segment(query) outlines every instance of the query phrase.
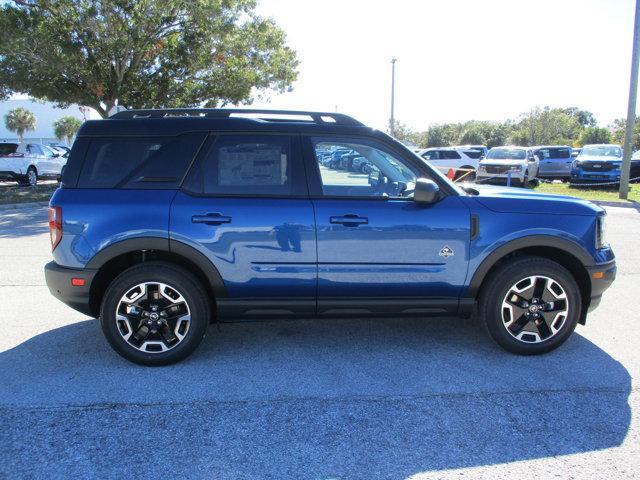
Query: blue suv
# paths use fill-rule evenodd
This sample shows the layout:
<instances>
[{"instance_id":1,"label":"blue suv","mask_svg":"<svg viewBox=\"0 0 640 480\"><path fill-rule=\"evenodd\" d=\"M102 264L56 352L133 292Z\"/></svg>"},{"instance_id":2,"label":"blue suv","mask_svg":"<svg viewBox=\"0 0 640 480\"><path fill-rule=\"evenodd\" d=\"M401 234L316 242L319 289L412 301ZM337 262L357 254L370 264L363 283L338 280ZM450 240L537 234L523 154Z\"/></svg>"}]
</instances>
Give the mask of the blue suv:
<instances>
[{"instance_id":1,"label":"blue suv","mask_svg":"<svg viewBox=\"0 0 640 480\"><path fill-rule=\"evenodd\" d=\"M334 113L210 109L128 110L105 120L85 122L77 135L60 186L50 201L50 232L54 260L44 268L50 293L82 313L98 319L110 345L125 358L144 365L170 364L186 357L201 343L209 323L243 318L369 315L475 315L497 343L515 354L541 354L560 346L596 305L616 274L614 254L604 240L604 210L584 200L503 188L457 186L398 141L347 116ZM352 150L372 165L370 173L335 170L321 162L329 151Z\"/></svg>"}]
</instances>

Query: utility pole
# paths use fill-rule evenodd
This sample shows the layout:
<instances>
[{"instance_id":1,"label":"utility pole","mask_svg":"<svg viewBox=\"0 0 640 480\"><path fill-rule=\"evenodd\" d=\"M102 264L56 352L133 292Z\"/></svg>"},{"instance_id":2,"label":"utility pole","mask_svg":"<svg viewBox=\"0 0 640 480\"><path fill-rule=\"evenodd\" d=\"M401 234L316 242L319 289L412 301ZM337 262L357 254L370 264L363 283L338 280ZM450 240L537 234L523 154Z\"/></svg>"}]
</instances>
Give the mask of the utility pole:
<instances>
[{"instance_id":1,"label":"utility pole","mask_svg":"<svg viewBox=\"0 0 640 480\"><path fill-rule=\"evenodd\" d=\"M391 94L391 110L389 130L391 136L394 136L395 132L394 104L395 88L395 64L398 60L396 58L392 58L391 62L392 66L392 71Z\"/></svg>"},{"instance_id":2,"label":"utility pole","mask_svg":"<svg viewBox=\"0 0 640 480\"><path fill-rule=\"evenodd\" d=\"M636 109L638 78L640 47L640 0L636 1L633 42L632 57L630 90L627 117L623 150L623 158L620 182L619 194L619 198L627 200L629 189L630 167L631 162L633 133L636 117L635 113Z\"/></svg>"}]
</instances>

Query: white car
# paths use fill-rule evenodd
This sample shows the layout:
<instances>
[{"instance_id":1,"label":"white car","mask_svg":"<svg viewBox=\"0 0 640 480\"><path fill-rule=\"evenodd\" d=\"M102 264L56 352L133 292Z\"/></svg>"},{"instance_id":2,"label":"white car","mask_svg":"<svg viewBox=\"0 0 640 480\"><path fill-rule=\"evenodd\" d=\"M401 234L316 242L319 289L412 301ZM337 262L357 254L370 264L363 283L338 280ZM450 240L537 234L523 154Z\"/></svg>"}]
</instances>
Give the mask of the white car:
<instances>
[{"instance_id":1,"label":"white car","mask_svg":"<svg viewBox=\"0 0 640 480\"><path fill-rule=\"evenodd\" d=\"M476 183L498 183L503 184L506 182L512 185L526 186L538 176L539 168L539 159L534 153L533 148L513 146L492 147L485 158L481 160L478 169L476 179Z\"/></svg>"},{"instance_id":2,"label":"white car","mask_svg":"<svg viewBox=\"0 0 640 480\"><path fill-rule=\"evenodd\" d=\"M434 167L438 169L446 175L450 169L454 169L454 180L462 179L463 181L474 180L482 153L476 150L464 147L443 147L439 148L429 148L421 150L417 153Z\"/></svg>"},{"instance_id":3,"label":"white car","mask_svg":"<svg viewBox=\"0 0 640 480\"><path fill-rule=\"evenodd\" d=\"M66 156L60 155L49 147L40 144L25 142L20 143L16 142L4 142L0 144L0 179L7 179L16 181L21 184L35 186L39 179L46 178L57 179L61 177L62 172L67 160Z\"/></svg>"}]
</instances>

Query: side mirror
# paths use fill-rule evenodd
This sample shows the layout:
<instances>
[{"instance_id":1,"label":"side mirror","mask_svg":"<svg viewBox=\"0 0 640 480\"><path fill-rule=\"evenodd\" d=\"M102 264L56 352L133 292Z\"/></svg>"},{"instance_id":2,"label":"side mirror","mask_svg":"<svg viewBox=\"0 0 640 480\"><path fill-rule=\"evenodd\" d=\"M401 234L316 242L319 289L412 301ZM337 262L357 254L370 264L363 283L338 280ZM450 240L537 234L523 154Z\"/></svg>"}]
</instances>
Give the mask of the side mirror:
<instances>
[{"instance_id":1,"label":"side mirror","mask_svg":"<svg viewBox=\"0 0 640 480\"><path fill-rule=\"evenodd\" d=\"M437 184L432 180L423 178L418 178L415 185L414 196L413 195L414 201L418 203L431 204L437 201L439 197L439 188Z\"/></svg>"}]
</instances>

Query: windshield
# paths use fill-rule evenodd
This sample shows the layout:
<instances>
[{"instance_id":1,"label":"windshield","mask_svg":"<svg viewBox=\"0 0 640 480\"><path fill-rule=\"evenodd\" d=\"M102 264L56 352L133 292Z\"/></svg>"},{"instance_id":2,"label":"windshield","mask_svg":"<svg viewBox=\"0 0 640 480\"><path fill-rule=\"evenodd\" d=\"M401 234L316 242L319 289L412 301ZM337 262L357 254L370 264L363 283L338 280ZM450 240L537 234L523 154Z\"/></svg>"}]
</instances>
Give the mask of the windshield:
<instances>
[{"instance_id":1,"label":"windshield","mask_svg":"<svg viewBox=\"0 0 640 480\"><path fill-rule=\"evenodd\" d=\"M622 153L621 148L617 146L604 145L602 146L592 146L584 147L578 157L590 156L620 158L622 157Z\"/></svg>"},{"instance_id":2,"label":"windshield","mask_svg":"<svg viewBox=\"0 0 640 480\"><path fill-rule=\"evenodd\" d=\"M518 160L522 160L526 158L526 151L522 149L496 148L492 148L488 153L486 158L489 159L502 160L513 159Z\"/></svg>"}]
</instances>

